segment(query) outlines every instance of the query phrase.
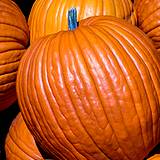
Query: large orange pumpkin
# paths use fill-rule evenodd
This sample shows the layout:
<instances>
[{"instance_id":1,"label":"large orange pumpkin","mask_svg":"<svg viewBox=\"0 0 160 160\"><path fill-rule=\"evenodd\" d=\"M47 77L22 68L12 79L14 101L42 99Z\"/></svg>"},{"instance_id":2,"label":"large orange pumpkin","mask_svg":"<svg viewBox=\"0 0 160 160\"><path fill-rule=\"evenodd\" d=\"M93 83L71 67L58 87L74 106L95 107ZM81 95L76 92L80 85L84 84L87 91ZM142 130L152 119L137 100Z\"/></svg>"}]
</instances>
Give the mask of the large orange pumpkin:
<instances>
[{"instance_id":1,"label":"large orange pumpkin","mask_svg":"<svg viewBox=\"0 0 160 160\"><path fill-rule=\"evenodd\" d=\"M137 14L138 27L144 31L148 36L149 37L153 40L154 44L156 47L158 51L159 54L160 52L160 1L158 0L136 0L135 3L136 14Z\"/></svg>"},{"instance_id":2,"label":"large orange pumpkin","mask_svg":"<svg viewBox=\"0 0 160 160\"><path fill-rule=\"evenodd\" d=\"M53 155L62 160L105 160L109 159L118 160L142 160L149 152L160 140L160 77L160 66L155 55L155 49L149 39L139 29L123 20L114 17L102 16L92 17L82 21L77 29L69 31L62 31L56 34L44 37L31 45L22 59L18 73L17 84L17 88L18 98L21 110L29 128L36 137L40 145Z\"/></svg>"},{"instance_id":3,"label":"large orange pumpkin","mask_svg":"<svg viewBox=\"0 0 160 160\"><path fill-rule=\"evenodd\" d=\"M9 132L7 136L5 144L6 158L8 160L44 160L37 147L35 141L33 137L29 131L22 117L21 113L19 113L12 123L10 127Z\"/></svg>"},{"instance_id":4,"label":"large orange pumpkin","mask_svg":"<svg viewBox=\"0 0 160 160\"><path fill-rule=\"evenodd\" d=\"M16 99L15 82L17 73L17 69L19 64L19 60L20 60L24 52L28 42L29 37L29 33L27 24L25 18L22 13L18 6L12 1L10 0L0 0L0 110L4 109L11 105L17 98Z\"/></svg>"},{"instance_id":5,"label":"large orange pumpkin","mask_svg":"<svg viewBox=\"0 0 160 160\"><path fill-rule=\"evenodd\" d=\"M53 0L36 0L33 6L29 17L30 39L31 43L40 37L63 30L67 30L67 26L68 26L66 19L67 19L67 13L68 9L72 8L77 8L78 21L85 18L96 15L110 15L125 19L129 21L133 24L137 23L136 22L136 18L135 14L133 10L133 5L131 1L132 0L84 0L66 0L57 0L59 1Z\"/></svg>"}]
</instances>

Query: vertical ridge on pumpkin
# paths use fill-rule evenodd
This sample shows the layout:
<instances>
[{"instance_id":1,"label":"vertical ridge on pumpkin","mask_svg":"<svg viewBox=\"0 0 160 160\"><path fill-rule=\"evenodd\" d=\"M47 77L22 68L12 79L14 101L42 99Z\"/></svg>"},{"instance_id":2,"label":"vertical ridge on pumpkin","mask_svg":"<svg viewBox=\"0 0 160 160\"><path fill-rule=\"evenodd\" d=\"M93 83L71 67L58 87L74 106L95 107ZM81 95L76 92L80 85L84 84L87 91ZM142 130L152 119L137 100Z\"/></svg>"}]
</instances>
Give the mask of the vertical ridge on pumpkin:
<instances>
[{"instance_id":1,"label":"vertical ridge on pumpkin","mask_svg":"<svg viewBox=\"0 0 160 160\"><path fill-rule=\"evenodd\" d=\"M63 0L56 2L58 1L50 0L37 0L34 4L31 10L28 23L29 24L30 32L31 37L30 40L31 43L37 39L43 36L58 32L62 30L68 30L67 15L68 10L71 8L77 8L77 20L79 21L88 17L102 15L110 15L118 17L126 20L134 24L135 24L135 21L129 19L133 11L131 5L132 7L132 3L131 0L117 0L119 1L111 0L105 0L107 1L101 0L82 0L78 1L70 0L65 1ZM126 10L126 13L123 11ZM134 17L131 18L134 19Z\"/></svg>"},{"instance_id":2,"label":"vertical ridge on pumpkin","mask_svg":"<svg viewBox=\"0 0 160 160\"><path fill-rule=\"evenodd\" d=\"M94 49L90 45L94 43L92 42L85 37L84 35L90 35L88 34L86 32L86 34L82 32L78 34L78 37L76 37L77 44L79 44L79 48L81 48L81 52L85 63L86 63L86 68L84 69L88 70L89 75L93 82L93 86L100 86L101 86L102 88L103 84L99 82L99 84L97 85L96 80L95 82L95 77L101 77L102 71L98 70L98 72L93 68L91 68L99 65L103 68L101 63L101 66L100 63L98 60L98 52ZM103 108L104 111L105 109L105 108L101 101L102 101L101 96L98 92L97 87L95 87L95 92L97 93L93 96L95 97L93 101L93 102L96 101L95 103L99 103L97 102L100 101L98 106L95 106L96 108ZM86 48L88 50L88 54L86 50L85 52L85 46L80 45L83 44L78 40L81 39L83 34L84 39L82 40L86 46L89 46L92 48L88 49L90 48ZM107 119L104 119L103 122L108 121L108 120L108 118L106 114L105 111L103 115L101 112L101 116L104 117L106 117ZM112 146L108 147L106 151L104 149L104 153L105 152L111 157L112 153L108 151L107 151ZM122 155L117 153L116 152L117 156L118 157L114 157L114 159L121 159ZM95 53L97 52L97 54L90 56L89 57L90 53ZM112 82L110 81L109 85L106 85L106 89L108 86L112 86L111 84ZM98 111L94 113L98 115L99 111L97 110ZM97 130L97 137L98 135L98 128L94 129ZM105 85L105 77L103 80L103 81ZM94 104L92 102L91 106L94 106ZM93 93L93 89L94 88L90 89ZM96 59L92 61L91 59L93 59L95 58ZM113 142L115 143L116 146L117 144L117 142ZM104 136L104 142L106 138ZM97 142L96 143L100 145L97 140ZM90 32L92 32L88 30L88 33ZM105 133L101 133L104 135L105 135ZM98 40L98 37L95 38ZM84 74L83 77L86 77ZM94 71L91 70L95 70L95 74ZM115 149L117 148L113 148L113 150ZM98 42L97 40L96 44ZM93 66L91 65L92 63L93 65ZM100 74L98 73L99 71L100 73ZM84 83L86 81L85 79ZM91 84L91 83L92 82L88 83ZM90 95L92 94L90 93L89 93ZM89 56L84 56L87 55ZM109 80L109 75L108 78ZM99 135L101 136L100 133ZM91 30L91 28L89 29ZM92 56L93 58L91 58ZM106 122L108 123L110 122ZM93 138L95 138L94 136ZM125 156L124 154L123 156ZM89 42L89 45L88 44ZM100 51L99 52L100 54ZM101 100L98 100L99 99ZM100 115L99 116L100 118ZM110 127L110 124L109 125ZM112 151L112 148L111 149Z\"/></svg>"},{"instance_id":3,"label":"vertical ridge on pumpkin","mask_svg":"<svg viewBox=\"0 0 160 160\"><path fill-rule=\"evenodd\" d=\"M46 65L45 67L45 63L43 66L42 64L42 75L46 75L47 76L42 76L43 84L44 84L43 87L45 91L44 91L48 96L50 98L45 97L47 98L46 100L49 104L49 106L52 106L52 104L50 100L49 99L49 98L53 100L52 101L57 105L57 103L54 96L52 96L52 90L50 89L49 91L48 88L51 88L52 88L50 84L49 83L50 78L51 74L46 74L48 73L52 73L49 71L50 67L51 66ZM51 112L53 116L52 117L53 119L54 116L55 125L57 122L59 130L62 130L58 132L61 132L64 136L66 140L66 143L68 143L68 139L63 133L63 130L59 124L58 118L57 120L55 115L57 114L54 111L54 109L49 109L51 108L47 109L50 110L47 112ZM54 136L57 137L57 142L58 140L62 148L63 147L65 152L66 149L67 152L71 152L71 148L70 150L71 147L65 148L64 149L63 144L58 138L54 132L54 131L51 126L51 134L54 133ZM42 56L42 59L45 59L47 61L51 60L47 57L50 55L46 54L47 55L43 58ZM46 47L49 49L50 44L52 45L52 43L51 41L49 45L49 43L46 43ZM77 157L73 154L73 156L72 154L73 158ZM47 50L46 53L48 53ZM68 144L71 145L73 144ZM65 153L68 154L70 153ZM56 45L55 43L54 45ZM50 118L49 116L48 118ZM52 122L52 118L51 120Z\"/></svg>"},{"instance_id":4,"label":"vertical ridge on pumpkin","mask_svg":"<svg viewBox=\"0 0 160 160\"><path fill-rule=\"evenodd\" d=\"M43 116L41 117L43 124L44 122L44 127L41 127L41 123L38 122L38 127L39 125L42 131L41 134L42 132L41 137L42 135L47 142L48 140L48 142L47 146L55 150L57 152L55 153L53 152L57 158L58 157L63 158L63 156L60 157L60 151L54 148L57 148L52 145L53 141L51 140L50 142L47 135L50 133L50 136L54 137L54 135L53 135L50 127L48 121L44 118L46 117L41 114L42 113L46 114L47 108L43 109L42 106L42 104L47 106L48 105L49 105L45 94L42 94L42 92L37 92L38 88L41 88L41 90L45 91L43 85L41 86L37 85L36 81L37 82L40 82L42 85L43 81L43 76L42 78L43 73L42 69L43 65L42 60L42 54L37 54L33 55L35 57L34 61L33 61L29 62L32 64L29 73L31 75L31 79L28 80L32 83L32 80L35 79L35 82L32 87L31 85L29 89L28 87L28 90L33 90L32 96L36 96L35 101L33 101L30 97L31 104L34 103L35 103L41 107L39 108L33 108L33 111L36 118L39 119L39 116ZM43 50L42 51L43 54L44 49L46 46L47 42L46 41L44 46L39 48L39 51ZM40 63L41 61L40 65L36 66L35 67L34 62L36 63L39 59ZM47 133L43 131L46 129L49 131ZM40 99L41 96L43 96L43 99ZM43 144L44 147L47 144ZM39 44L41 45L43 41ZM34 71L33 73L31 72Z\"/></svg>"},{"instance_id":5,"label":"vertical ridge on pumpkin","mask_svg":"<svg viewBox=\"0 0 160 160\"><path fill-rule=\"evenodd\" d=\"M41 57L41 61L43 58L41 57L41 55L35 55L35 59L39 59ZM34 70L34 68L30 68L31 74L33 74L34 75L35 73L32 73L32 70ZM43 65L42 66L39 66L39 68L41 70L43 69ZM35 96L37 94L35 90L34 94L32 96ZM52 135L53 132L48 132L47 134L51 134ZM44 123L46 128L49 128L47 127L46 122ZM61 155L61 158L65 159L65 157L62 157L62 155ZM55 140L57 139L58 140L59 140L58 137L57 138L55 138ZM33 64L33 62L30 62L30 64ZM61 145L61 149L62 149L63 145ZM45 101L45 104L47 104L47 102ZM53 146L49 147L52 148ZM49 43L46 43L46 45ZM44 84L45 84L45 81L44 81ZM39 111L39 114L41 115ZM57 122L55 122L55 125ZM67 149L68 150L66 147L65 150ZM64 154L65 154L65 151L64 151ZM43 48L41 48L42 50ZM42 105L42 103L40 105ZM37 74L38 72L36 73ZM33 102L31 103L32 104ZM47 107L46 110L47 110ZM63 132L60 132L63 133ZM32 81L32 79L31 80ZM36 80L37 81L37 79ZM52 153L52 154L54 154ZM54 44L55 45L55 44ZM46 52L47 53L47 52ZM39 72L40 73L40 72ZM45 73L45 72L44 72ZM45 75L45 74L44 75ZM35 79L35 78L34 79ZM33 86L32 87L33 87ZM32 90L33 90L33 89ZM35 94L35 95L34 94ZM38 94L39 95L39 94ZM44 97L44 96L43 97ZM46 96L45 96L46 97ZM38 104L37 104L38 105ZM47 120L48 121L48 120ZM45 133L45 132L44 132ZM45 136L46 136L46 135ZM46 144L45 145L46 145ZM47 144L48 145L48 144ZM61 152L61 151L60 152Z\"/></svg>"},{"instance_id":6,"label":"vertical ridge on pumpkin","mask_svg":"<svg viewBox=\"0 0 160 160\"><path fill-rule=\"evenodd\" d=\"M34 127L36 126L38 129L38 131L43 133L43 131L42 131L40 126L36 124L38 124L38 122L37 122L33 124L29 123L31 122L28 122L37 119L37 117L35 117L33 110L32 106L31 106L32 104L29 99L29 97L27 97L26 100L20 102L19 100L19 104L23 106L24 106L24 110L22 111L21 111L24 117L25 118L29 120L29 121L27 121L27 127L28 125L29 129L31 128L34 130L32 130L34 133L35 137L40 139L41 142L43 142L39 136L33 128ZM27 55L25 53L24 57L27 56L27 59L29 60L25 61L24 60L24 65L20 64L20 65L24 70L25 68L27 72L24 74L24 78L25 77L27 78L21 81L23 82L19 84L21 86L26 85L28 81L28 76L25 76L29 73L28 71L30 67L29 67L31 56L32 58L33 54L29 55ZM23 92L20 88L19 92L22 94L22 97L26 97L27 93L28 93L27 90L29 88L26 88ZM24 112L26 112L29 111L29 114L26 114L25 116ZM26 103L28 106L28 108L25 108ZM33 114L34 116L30 117L31 114ZM41 136L45 139L46 139L45 136ZM34 49L37 50L37 49L38 48Z\"/></svg>"},{"instance_id":7,"label":"vertical ridge on pumpkin","mask_svg":"<svg viewBox=\"0 0 160 160\"><path fill-rule=\"evenodd\" d=\"M141 56L141 60L142 58L144 62L147 62L147 58L152 59L153 63L154 62L153 64L147 63L145 63L146 67L148 67L148 72L151 73L151 75L150 73L152 79L154 83L154 87L157 91L156 93L158 94L153 97L156 97L154 98L158 100L155 101L159 101L158 98L159 100L158 96L159 98L159 90L156 88L160 88L156 85L159 84L158 80L159 82L158 76L159 70L158 72L159 64L155 61L155 57L153 57L153 53L152 55L151 53L149 58L147 54L146 53L146 52L150 52L149 50L147 51L147 48L149 47L145 46L146 48L145 47L145 52L141 52L143 56ZM154 73L156 73L154 77L152 77L152 72L153 70L157 71ZM157 105L157 109L156 113L159 113L159 108ZM158 120L154 121L153 120L153 124L156 124L154 123ZM142 45L144 45L144 42L141 42ZM130 33L128 34L134 34L132 33L134 32ZM155 138L155 142L157 138L153 137ZM156 64L158 65L154 65L155 62ZM140 49L141 49L140 45L139 48ZM156 123L157 125L158 127L158 123ZM151 112L154 113L154 111ZM152 44L147 44L150 45ZM138 47L133 47L136 48ZM156 102L158 103L160 102ZM154 133L156 133L155 131ZM131 43L131 40L130 41ZM155 82L156 81L158 82Z\"/></svg>"},{"instance_id":8,"label":"vertical ridge on pumpkin","mask_svg":"<svg viewBox=\"0 0 160 160\"><path fill-rule=\"evenodd\" d=\"M117 97L117 101L115 105L117 104L117 107L121 105L119 104L118 99L120 99L117 97L117 93L114 90L117 87L113 86L112 90L113 89L112 92L116 93L114 95L115 97ZM103 86L103 84L101 83L95 86ZM109 48L116 48L116 45L115 45L114 46L112 45L112 47ZM94 75L94 77L100 77L100 75ZM121 131L126 129L119 129L119 131ZM109 38L109 32L108 32L108 38ZM103 82L105 84L105 80L103 80ZM118 51L115 50L115 51L117 53ZM112 50L113 53L112 54L115 52ZM100 93L104 93L101 91ZM135 148L132 146L131 148ZM107 91L103 92L106 93ZM84 35L87 35L84 33ZM92 42L92 45L94 42ZM103 68L101 64L101 67ZM93 39L93 37L91 39ZM108 86L107 84L106 86ZM106 107L107 105L105 105ZM98 32L95 32L98 33ZM95 38L98 39L98 38ZM106 38L105 41L106 41ZM99 55L99 54L96 54ZM108 99L109 102L109 99ZM126 128L126 127L123 127ZM128 145L125 145L128 146ZM111 41L111 39L110 40ZM109 44L108 45L109 46ZM111 83L112 83L113 81ZM103 102L102 100L101 100ZM109 108L109 106L108 107ZM127 134L129 134L127 133ZM128 155L130 155L128 154ZM87 39L87 38L86 38ZM112 42L113 43L113 42ZM99 44L99 43L98 43ZM107 45L107 44L106 44ZM99 47L100 48L100 47ZM93 52L94 53L94 52ZM116 56L115 57L116 57ZM86 59L87 59L87 58ZM109 104L108 104L109 105ZM116 110L116 109L115 109ZM108 111L107 111L108 112ZM121 112L121 111L120 112ZM118 113L117 113L118 114ZM120 113L121 114L121 113ZM123 118L122 118L123 119ZM111 119L110 119L111 120ZM123 121L123 120L122 120ZM112 124L112 123L111 123ZM133 155L132 156L133 156Z\"/></svg>"},{"instance_id":9,"label":"vertical ridge on pumpkin","mask_svg":"<svg viewBox=\"0 0 160 160\"><path fill-rule=\"evenodd\" d=\"M93 117L92 114L87 114L83 108L84 108L84 104L82 102L82 94L77 92L80 89L76 88L80 85L78 82L76 87L76 78L78 78L77 75L75 75L77 73L77 69L74 70L74 52L71 51L70 47L63 47L63 45L61 45L60 50L61 55L63 54L62 64L63 68L62 67L64 78L64 83L66 87L69 97L70 101L71 101L75 116L76 116L80 123L80 127L84 128L82 129L84 130L82 133L86 132L86 137L89 142L85 145L91 145L92 143L92 147L94 144L94 148L91 149L93 150L87 149L89 153L90 152L95 159L97 158L102 159L107 158L106 155L97 144L94 139L94 137L89 133L92 132L93 132L93 128L91 126L90 131L87 127L86 128L87 124L98 126L95 120L96 119L92 120ZM66 41L66 46L70 46L69 36L73 33L70 33L70 35L66 34L61 38L65 39L61 41L67 40ZM95 152L99 153L99 157L96 157L96 153L94 155L94 151ZM85 101L85 106L88 102ZM89 103L88 105L90 105ZM74 73L75 71L75 74ZM83 87L82 88L83 90ZM81 116L82 115L84 116Z\"/></svg>"},{"instance_id":10,"label":"vertical ridge on pumpkin","mask_svg":"<svg viewBox=\"0 0 160 160\"><path fill-rule=\"evenodd\" d=\"M142 81L141 85L143 86L143 82L142 79L140 81L137 82L140 83L140 81ZM133 97L136 97L134 95L137 95L138 93L137 94L132 94ZM136 65L134 64L132 65L132 68L131 65L130 66L132 69L133 70L133 65ZM117 35L116 37L117 37L118 40L118 34L116 33L115 35ZM128 52L130 54L130 53L134 53L133 51L132 52ZM137 73L135 77L139 77L137 76ZM129 82L129 80L130 78L128 78L128 80L127 80ZM126 64L129 63L126 61ZM130 62L130 64L132 64L132 62ZM129 66L125 68L128 68ZM137 70L138 68L135 68ZM136 81L135 81L135 84L136 84ZM131 91L132 91L132 88L131 88ZM135 102L135 105L137 102ZM141 116L138 117L140 118ZM133 77L131 79L133 79ZM136 87L133 87L136 88ZM127 45L126 45L127 46ZM126 49L126 48L125 48ZM136 67L136 66L135 67ZM138 74L139 74L139 73ZM139 75L140 76L140 75ZM127 77L127 76L126 76ZM128 83L129 84L129 83ZM139 88L139 87L138 87ZM140 91L140 90L139 90ZM141 97L141 96L140 96ZM142 116L143 117L143 116ZM142 125L142 124L141 124ZM144 128L144 127L143 127ZM146 145L145 146L146 146Z\"/></svg>"},{"instance_id":11,"label":"vertical ridge on pumpkin","mask_svg":"<svg viewBox=\"0 0 160 160\"><path fill-rule=\"evenodd\" d=\"M80 26L75 31L62 31L56 34L47 36L32 44L22 59L17 80L17 93L19 98L20 106L28 125L34 125L29 127L34 135L37 135L37 140L43 149L43 146L52 156L56 154L57 158L66 159L86 159L91 160L96 159L101 160L106 159L113 159L117 160L122 159L128 160L143 159L148 153L159 141L158 129L159 113L160 90L160 81L158 77L160 71L160 67L157 60L154 56L154 48L141 31L127 23L117 18L106 16L92 17L80 22Z\"/></svg>"},{"instance_id":12,"label":"vertical ridge on pumpkin","mask_svg":"<svg viewBox=\"0 0 160 160\"><path fill-rule=\"evenodd\" d=\"M155 78L152 79L154 81L159 79L155 77ZM119 30L117 25L117 32ZM146 62L147 62L147 59L146 58L144 59L144 58L143 59L145 61L145 59L146 59ZM156 72L155 73L157 73L158 70L157 70L158 68L157 69L155 68L156 69ZM151 57L153 57L153 54L151 54ZM151 64L149 68L152 68ZM149 69L150 71L149 72L152 73L152 71ZM159 93L159 91L157 90L157 93ZM158 83L155 83L156 86ZM133 34L133 32L132 33L134 36L135 34ZM155 112L158 113L158 111ZM147 48L149 48L146 46ZM155 65L153 65L154 67ZM159 66L158 64L157 66ZM158 123L156 123L158 125ZM154 132L155 134L156 132ZM137 48L137 47L134 47ZM158 88L155 86L155 87ZM127 29L126 30L127 31ZM153 64L155 64L153 63ZM125 35L125 34L124 34ZM132 41L132 40L131 40ZM150 45L150 44L149 45ZM131 52L132 53L132 52ZM144 53L145 53L145 52ZM143 56L144 57L144 56ZM148 58L149 58L149 57ZM155 57L154 57L155 58ZM153 60L153 59L152 59ZM157 63L157 62L156 62ZM149 66L149 65L148 65ZM158 107L158 106L157 106ZM154 112L153 112L154 113ZM155 121L156 122L156 121ZM158 135L158 134L157 135Z\"/></svg>"},{"instance_id":13,"label":"vertical ridge on pumpkin","mask_svg":"<svg viewBox=\"0 0 160 160\"><path fill-rule=\"evenodd\" d=\"M24 121L20 113L19 113L14 120L11 125L5 141L5 147L6 155L6 159L11 160L19 160L17 159L26 160L33 160L35 159L39 160L43 160L43 158L38 149L34 140L34 139L26 126Z\"/></svg>"}]
</instances>

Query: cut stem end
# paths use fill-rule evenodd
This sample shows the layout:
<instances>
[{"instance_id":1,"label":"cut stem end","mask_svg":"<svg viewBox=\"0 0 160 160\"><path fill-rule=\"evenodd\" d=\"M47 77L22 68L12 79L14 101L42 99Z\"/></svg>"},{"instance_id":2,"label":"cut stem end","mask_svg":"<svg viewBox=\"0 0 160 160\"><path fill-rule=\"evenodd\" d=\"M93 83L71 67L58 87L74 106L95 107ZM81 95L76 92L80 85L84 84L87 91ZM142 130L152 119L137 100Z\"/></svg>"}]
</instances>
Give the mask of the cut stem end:
<instances>
[{"instance_id":1,"label":"cut stem end","mask_svg":"<svg viewBox=\"0 0 160 160\"><path fill-rule=\"evenodd\" d=\"M69 30L73 30L77 28L78 24L77 26L77 12L76 8L71 8L68 12L68 28Z\"/></svg>"}]
</instances>

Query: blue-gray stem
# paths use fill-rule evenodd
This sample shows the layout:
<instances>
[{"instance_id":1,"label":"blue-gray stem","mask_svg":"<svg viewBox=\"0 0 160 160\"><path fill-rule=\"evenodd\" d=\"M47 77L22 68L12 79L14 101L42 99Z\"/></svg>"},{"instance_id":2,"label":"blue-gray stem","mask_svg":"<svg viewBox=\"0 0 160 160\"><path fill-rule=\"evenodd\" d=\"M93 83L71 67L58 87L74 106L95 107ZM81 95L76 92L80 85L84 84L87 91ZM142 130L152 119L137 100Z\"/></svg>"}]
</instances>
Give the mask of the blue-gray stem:
<instances>
[{"instance_id":1,"label":"blue-gray stem","mask_svg":"<svg viewBox=\"0 0 160 160\"><path fill-rule=\"evenodd\" d=\"M73 30L77 28L77 12L76 8L71 8L68 12L68 28L69 30Z\"/></svg>"}]
</instances>

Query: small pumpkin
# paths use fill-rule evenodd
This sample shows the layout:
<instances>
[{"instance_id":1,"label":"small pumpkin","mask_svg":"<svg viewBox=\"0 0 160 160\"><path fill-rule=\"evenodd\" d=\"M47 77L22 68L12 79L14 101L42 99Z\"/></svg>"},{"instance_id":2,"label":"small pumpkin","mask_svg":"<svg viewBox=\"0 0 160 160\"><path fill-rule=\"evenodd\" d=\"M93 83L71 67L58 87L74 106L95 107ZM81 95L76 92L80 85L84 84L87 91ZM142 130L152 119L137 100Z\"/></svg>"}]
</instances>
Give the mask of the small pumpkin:
<instances>
[{"instance_id":1,"label":"small pumpkin","mask_svg":"<svg viewBox=\"0 0 160 160\"><path fill-rule=\"evenodd\" d=\"M6 138L5 144L6 158L8 160L20 160L18 159L25 160L44 160L37 147L35 141L33 137L29 131L22 117L21 113L19 113L12 123L10 127L9 132Z\"/></svg>"},{"instance_id":2,"label":"small pumpkin","mask_svg":"<svg viewBox=\"0 0 160 160\"><path fill-rule=\"evenodd\" d=\"M116 160L141 160L159 143L160 137L159 126L160 128L160 81L159 77L160 73L160 67L155 53L155 49L150 41L143 32L136 27L122 20L115 17L105 16L96 16L80 21L79 27L75 28L77 24L74 20L69 27L70 31L62 31L53 35L49 35L38 40L30 46L22 59L18 73L17 82L17 91L19 104L24 118L27 125L41 147L46 149L51 155L63 160L105 160L113 159ZM74 10L71 10L69 20L75 19Z\"/></svg>"},{"instance_id":3,"label":"small pumpkin","mask_svg":"<svg viewBox=\"0 0 160 160\"><path fill-rule=\"evenodd\" d=\"M0 0L0 110L2 110L10 106L10 105L17 100L16 93L15 84L18 66L19 65L19 61L24 53L28 43L29 37L29 32L27 24L24 16L20 9L16 3L10 0Z\"/></svg>"},{"instance_id":4,"label":"small pumpkin","mask_svg":"<svg viewBox=\"0 0 160 160\"><path fill-rule=\"evenodd\" d=\"M136 11L138 27L145 32L148 36L149 37L153 40L154 44L158 51L159 54L160 52L160 31L159 33L160 27L160 1L158 0L150 0L152 1L146 0L136 0L135 3L135 11Z\"/></svg>"},{"instance_id":5,"label":"small pumpkin","mask_svg":"<svg viewBox=\"0 0 160 160\"><path fill-rule=\"evenodd\" d=\"M133 9L133 3L129 0L98 0L84 0L86 1L80 0L77 1L73 0L61 0L57 1L53 0L36 0L31 10L28 23L29 24L30 32L30 39L31 43L37 39L43 36L63 30L67 30L68 29L68 25L66 20L67 18L67 13L70 8L77 8L77 17L78 21L79 21L86 18L91 16L106 15L110 15L114 16L128 20L131 24L136 24L136 17L135 13Z\"/></svg>"}]
</instances>

